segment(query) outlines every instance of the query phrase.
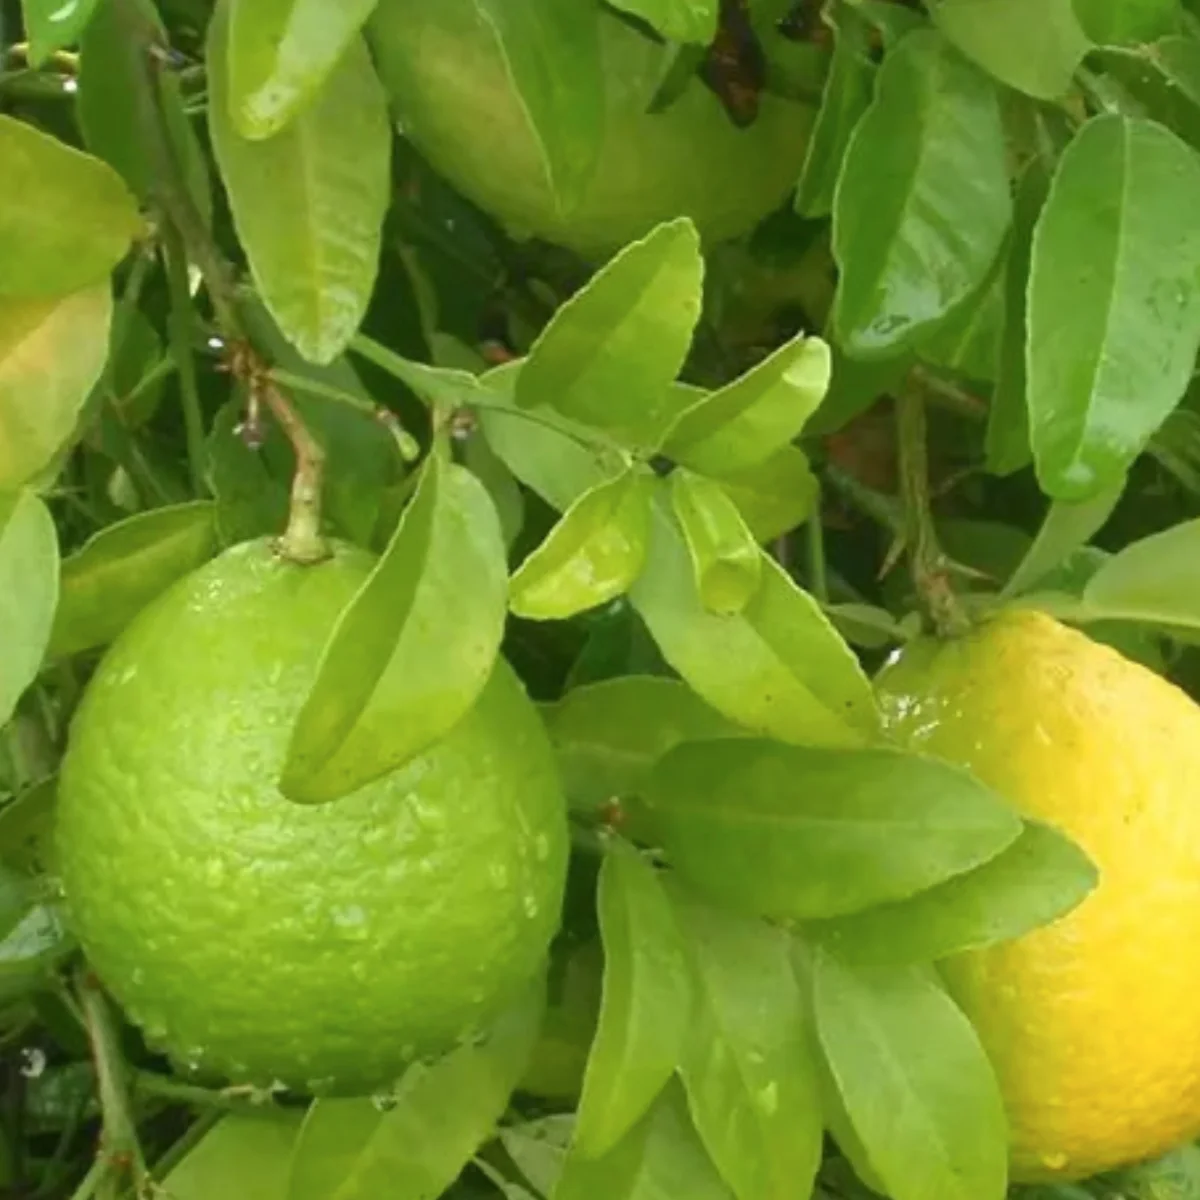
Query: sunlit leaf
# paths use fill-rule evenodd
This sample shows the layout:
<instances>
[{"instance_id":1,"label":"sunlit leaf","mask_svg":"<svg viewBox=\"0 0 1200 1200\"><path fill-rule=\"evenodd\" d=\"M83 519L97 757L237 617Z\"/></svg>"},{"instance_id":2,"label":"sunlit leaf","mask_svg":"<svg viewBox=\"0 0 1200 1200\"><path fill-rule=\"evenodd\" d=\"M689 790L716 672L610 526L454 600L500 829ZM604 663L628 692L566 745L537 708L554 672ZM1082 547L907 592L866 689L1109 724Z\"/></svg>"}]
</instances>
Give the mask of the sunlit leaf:
<instances>
[{"instance_id":1,"label":"sunlit leaf","mask_svg":"<svg viewBox=\"0 0 1200 1200\"><path fill-rule=\"evenodd\" d=\"M723 1182L692 1125L681 1087L672 1081L647 1114L609 1150L598 1157L585 1156L576 1150L567 1157L553 1200L662 1200L683 1196L690 1200L734 1200L733 1194Z\"/></svg>"},{"instance_id":2,"label":"sunlit leaf","mask_svg":"<svg viewBox=\"0 0 1200 1200\"><path fill-rule=\"evenodd\" d=\"M671 475L671 493L673 508L691 558L697 589L705 608L715 614L732 615L742 611L758 589L762 578L762 554L754 536L742 518L737 506L720 485L714 481L681 469Z\"/></svg>"},{"instance_id":3,"label":"sunlit leaf","mask_svg":"<svg viewBox=\"0 0 1200 1200\"><path fill-rule=\"evenodd\" d=\"M276 136L252 142L235 129L229 111L228 2L220 4L208 29L209 127L236 227L260 295L286 337L308 360L326 364L346 347L362 320L376 280L384 216L390 201L390 129L386 98L361 37L351 43L313 102Z\"/></svg>"},{"instance_id":4,"label":"sunlit leaf","mask_svg":"<svg viewBox=\"0 0 1200 1200\"><path fill-rule=\"evenodd\" d=\"M833 948L847 961L869 964L904 964L930 961L1018 936L1067 914L1091 892L1098 881L1098 871L1083 851L1061 833L1047 825L1027 821L1018 839L989 862L900 902L871 908L854 915L808 924L805 934Z\"/></svg>"},{"instance_id":5,"label":"sunlit leaf","mask_svg":"<svg viewBox=\"0 0 1200 1200\"><path fill-rule=\"evenodd\" d=\"M265 139L279 132L311 101L348 50L377 0L344 0L331 6L323 0L231 0L229 11L228 106L233 123L244 138Z\"/></svg>"},{"instance_id":6,"label":"sunlit leaf","mask_svg":"<svg viewBox=\"0 0 1200 1200\"><path fill-rule=\"evenodd\" d=\"M873 1168L894 1200L1003 1200L1007 1190L1008 1126L996 1078L971 1025L933 978L918 968L852 968L824 949L817 953L814 972L814 997L818 1035L850 1122Z\"/></svg>"},{"instance_id":7,"label":"sunlit leaf","mask_svg":"<svg viewBox=\"0 0 1200 1200\"><path fill-rule=\"evenodd\" d=\"M102 529L62 563L60 598L49 645L49 655L57 658L109 643L141 609L177 579L205 563L217 550L216 509L211 501L199 501L147 511Z\"/></svg>"},{"instance_id":8,"label":"sunlit leaf","mask_svg":"<svg viewBox=\"0 0 1200 1200\"><path fill-rule=\"evenodd\" d=\"M595 607L624 593L640 573L646 554L653 476L632 468L615 479L602 483L578 498L544 540L520 565L509 584L509 606L516 615L539 620L563 619Z\"/></svg>"},{"instance_id":9,"label":"sunlit leaf","mask_svg":"<svg viewBox=\"0 0 1200 1200\"><path fill-rule=\"evenodd\" d=\"M1096 43L1109 45L1146 43L1180 30L1180 0L1073 0L1075 13L1088 37Z\"/></svg>"},{"instance_id":10,"label":"sunlit leaf","mask_svg":"<svg viewBox=\"0 0 1200 1200\"><path fill-rule=\"evenodd\" d=\"M0 495L0 727L8 721L21 695L37 675L47 646L58 597L58 537L51 515L41 500L29 491Z\"/></svg>"},{"instance_id":11,"label":"sunlit leaf","mask_svg":"<svg viewBox=\"0 0 1200 1200\"><path fill-rule=\"evenodd\" d=\"M632 846L618 840L610 845L600 872L598 909L605 959L602 1001L598 1029L589 1054L573 1143L575 1155L593 1159L610 1152L643 1116L678 1065L687 1026L681 1018L689 1009L689 984L680 935L670 903L655 871Z\"/></svg>"},{"instance_id":12,"label":"sunlit leaf","mask_svg":"<svg viewBox=\"0 0 1200 1200\"><path fill-rule=\"evenodd\" d=\"M831 365L829 345L818 338L795 337L738 380L706 396L684 412L670 430L663 452L678 462L699 472L720 475L748 469L788 445L824 398L830 381Z\"/></svg>"},{"instance_id":13,"label":"sunlit leaf","mask_svg":"<svg viewBox=\"0 0 1200 1200\"><path fill-rule=\"evenodd\" d=\"M1193 151L1163 127L1147 121L1106 114L1090 121L1064 151L1036 228L1028 293L1027 398L1037 479L1045 492L1065 501L1087 498L1119 478L1183 395L1193 369L1200 338L1200 226L1192 198L1200 187L1200 162Z\"/></svg>"},{"instance_id":14,"label":"sunlit leaf","mask_svg":"<svg viewBox=\"0 0 1200 1200\"><path fill-rule=\"evenodd\" d=\"M718 0L617 0L616 7L645 21L666 38L676 42L695 43L706 46L712 41L716 33L719 8Z\"/></svg>"},{"instance_id":15,"label":"sunlit leaf","mask_svg":"<svg viewBox=\"0 0 1200 1200\"><path fill-rule=\"evenodd\" d=\"M75 44L91 19L99 0L21 0L21 9L29 45L29 58L32 65L39 68L54 52Z\"/></svg>"},{"instance_id":16,"label":"sunlit leaf","mask_svg":"<svg viewBox=\"0 0 1200 1200\"><path fill-rule=\"evenodd\" d=\"M846 750L803 748L758 738L726 739L681 743L658 761L644 789L660 841L673 867L701 892L739 911L781 919L821 918L857 912L879 903L905 898L987 862L1015 841L1023 827L1019 818L1003 801L964 771L938 761L890 749Z\"/></svg>"},{"instance_id":17,"label":"sunlit leaf","mask_svg":"<svg viewBox=\"0 0 1200 1200\"><path fill-rule=\"evenodd\" d=\"M285 1200L288 1167L304 1110L271 1107L262 1112L232 1113L224 1116L162 1181L173 1200L211 1200L215 1197L242 1193L255 1196L255 1200Z\"/></svg>"},{"instance_id":18,"label":"sunlit leaf","mask_svg":"<svg viewBox=\"0 0 1200 1200\"><path fill-rule=\"evenodd\" d=\"M391 1092L379 1098L320 1099L311 1106L303 1123L292 1160L285 1200L371 1200L384 1195L400 1200L435 1200L452 1184L482 1143L489 1139L528 1060L540 1023L544 990L540 980L498 1020L482 1043L460 1047L434 1063L412 1065Z\"/></svg>"},{"instance_id":19,"label":"sunlit leaf","mask_svg":"<svg viewBox=\"0 0 1200 1200\"><path fill-rule=\"evenodd\" d=\"M293 728L280 786L287 796L306 803L332 800L402 765L446 733L474 704L489 678L498 653L506 605L506 562L498 518L485 489L468 470L446 462L436 453L428 459L415 494L379 564L339 620L325 648L316 679Z\"/></svg>"},{"instance_id":20,"label":"sunlit leaf","mask_svg":"<svg viewBox=\"0 0 1200 1200\"><path fill-rule=\"evenodd\" d=\"M812 1046L804 1031L803 998L791 962L789 934L764 922L740 917L699 902L679 889L671 889L696 983L697 1003L680 1070L693 1118L706 1148L737 1197L760 1200L785 1200L808 1193L821 1159L823 1121Z\"/></svg>"},{"instance_id":21,"label":"sunlit leaf","mask_svg":"<svg viewBox=\"0 0 1200 1200\"><path fill-rule=\"evenodd\" d=\"M702 698L727 717L749 729L793 742L853 745L865 742L879 726L873 692L859 663L812 598L798 588L773 560L763 559L761 585L742 612L724 617L708 611L701 600L685 541L671 512L656 504L646 565L630 596L667 660Z\"/></svg>"},{"instance_id":22,"label":"sunlit leaf","mask_svg":"<svg viewBox=\"0 0 1200 1200\"><path fill-rule=\"evenodd\" d=\"M52 299L0 299L0 491L14 489L44 469L74 432L79 412L100 375L108 355L112 301L108 283Z\"/></svg>"},{"instance_id":23,"label":"sunlit leaf","mask_svg":"<svg viewBox=\"0 0 1200 1200\"><path fill-rule=\"evenodd\" d=\"M715 477L725 492L733 501L756 540L762 545L799 526L812 515L818 498L819 486L803 450L789 444L769 458L740 471Z\"/></svg>"},{"instance_id":24,"label":"sunlit leaf","mask_svg":"<svg viewBox=\"0 0 1200 1200\"><path fill-rule=\"evenodd\" d=\"M880 71L875 98L852 137L837 190L833 225L834 251L841 271L833 320L844 350L854 355L884 357L912 344L976 291L986 278L999 250L1010 220L1011 202L998 92L993 83L935 31L914 31L888 55Z\"/></svg>"},{"instance_id":25,"label":"sunlit leaf","mask_svg":"<svg viewBox=\"0 0 1200 1200\"><path fill-rule=\"evenodd\" d=\"M516 380L515 399L522 409L544 405L581 424L600 430L632 447L655 446L678 414L679 397L671 386L686 357L700 312L703 265L696 228L684 218L662 225L618 254L558 311L539 336Z\"/></svg>"}]
</instances>

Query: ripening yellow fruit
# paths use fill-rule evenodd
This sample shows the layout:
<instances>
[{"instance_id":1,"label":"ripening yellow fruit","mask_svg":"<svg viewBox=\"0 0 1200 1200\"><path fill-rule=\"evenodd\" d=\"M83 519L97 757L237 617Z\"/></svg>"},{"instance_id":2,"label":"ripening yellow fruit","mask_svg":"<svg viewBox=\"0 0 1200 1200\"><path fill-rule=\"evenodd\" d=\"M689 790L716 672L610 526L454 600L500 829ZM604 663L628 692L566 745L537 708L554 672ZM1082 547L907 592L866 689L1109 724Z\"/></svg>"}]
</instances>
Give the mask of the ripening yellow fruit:
<instances>
[{"instance_id":1,"label":"ripening yellow fruit","mask_svg":"<svg viewBox=\"0 0 1200 1200\"><path fill-rule=\"evenodd\" d=\"M1200 707L1169 681L1042 613L1010 610L951 642L918 641L880 674L878 688L891 734L902 744L967 767L1027 815L1057 825L1088 853L1100 871L1099 886L1078 908L1049 926L1003 944L955 956L943 965L950 989L975 1024L999 1076L1011 1122L1013 1178L1023 1181L1079 1178L1163 1152L1200 1132Z\"/></svg>"}]
</instances>

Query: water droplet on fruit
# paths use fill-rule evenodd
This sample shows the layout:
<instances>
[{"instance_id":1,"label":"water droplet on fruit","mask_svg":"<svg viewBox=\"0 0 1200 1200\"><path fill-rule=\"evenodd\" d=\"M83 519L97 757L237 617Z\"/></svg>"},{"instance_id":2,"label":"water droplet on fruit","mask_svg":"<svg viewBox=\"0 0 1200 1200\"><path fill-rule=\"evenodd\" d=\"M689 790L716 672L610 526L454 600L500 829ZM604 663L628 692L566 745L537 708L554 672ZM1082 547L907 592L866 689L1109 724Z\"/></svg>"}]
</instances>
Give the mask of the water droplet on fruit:
<instances>
[{"instance_id":1,"label":"water droplet on fruit","mask_svg":"<svg viewBox=\"0 0 1200 1200\"><path fill-rule=\"evenodd\" d=\"M538 834L534 842L534 850L537 861L542 862L546 861L549 856L550 850L550 845L549 838L544 834Z\"/></svg>"},{"instance_id":2,"label":"water droplet on fruit","mask_svg":"<svg viewBox=\"0 0 1200 1200\"><path fill-rule=\"evenodd\" d=\"M537 917L539 913L539 905L536 897L531 893L527 893L523 899L523 908L525 913L528 918L533 919Z\"/></svg>"},{"instance_id":3,"label":"water droplet on fruit","mask_svg":"<svg viewBox=\"0 0 1200 1200\"><path fill-rule=\"evenodd\" d=\"M361 940L367 937L367 919L365 910L359 905L355 904L334 908L331 914L333 922L343 937L353 940Z\"/></svg>"},{"instance_id":4,"label":"water droplet on fruit","mask_svg":"<svg viewBox=\"0 0 1200 1200\"><path fill-rule=\"evenodd\" d=\"M494 884L500 887L507 885L509 878L509 870L504 864L498 863L492 863L489 867L489 876Z\"/></svg>"},{"instance_id":5,"label":"water droplet on fruit","mask_svg":"<svg viewBox=\"0 0 1200 1200\"><path fill-rule=\"evenodd\" d=\"M19 1070L21 1075L31 1079L39 1077L45 1070L47 1063L47 1057L44 1051L37 1047L23 1047L20 1052L20 1065Z\"/></svg>"},{"instance_id":6,"label":"water droplet on fruit","mask_svg":"<svg viewBox=\"0 0 1200 1200\"><path fill-rule=\"evenodd\" d=\"M1061 1152L1052 1152L1041 1155L1041 1161L1046 1168L1052 1171L1061 1171L1068 1165L1068 1154Z\"/></svg>"},{"instance_id":7,"label":"water droplet on fruit","mask_svg":"<svg viewBox=\"0 0 1200 1200\"><path fill-rule=\"evenodd\" d=\"M372 1106L379 1112L386 1112L396 1108L398 1101L393 1091L389 1090L375 1093L370 1097Z\"/></svg>"},{"instance_id":8,"label":"water droplet on fruit","mask_svg":"<svg viewBox=\"0 0 1200 1200\"><path fill-rule=\"evenodd\" d=\"M226 875L226 867L224 861L217 856L206 860L204 871L205 879L210 886L219 886L224 882Z\"/></svg>"},{"instance_id":9,"label":"water droplet on fruit","mask_svg":"<svg viewBox=\"0 0 1200 1200\"><path fill-rule=\"evenodd\" d=\"M131 974L131 981L134 986L139 986L143 984L145 980L145 970L141 967L135 967Z\"/></svg>"}]
</instances>

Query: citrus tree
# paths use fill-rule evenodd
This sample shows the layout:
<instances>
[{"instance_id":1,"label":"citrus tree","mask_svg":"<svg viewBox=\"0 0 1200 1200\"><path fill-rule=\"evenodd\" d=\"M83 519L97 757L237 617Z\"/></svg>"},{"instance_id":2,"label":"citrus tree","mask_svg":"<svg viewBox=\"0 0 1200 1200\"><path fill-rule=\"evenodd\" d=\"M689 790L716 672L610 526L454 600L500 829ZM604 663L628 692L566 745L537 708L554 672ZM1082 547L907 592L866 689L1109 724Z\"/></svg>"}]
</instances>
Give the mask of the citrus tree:
<instances>
[{"instance_id":1,"label":"citrus tree","mask_svg":"<svg viewBox=\"0 0 1200 1200\"><path fill-rule=\"evenodd\" d=\"M13 1197L317 1200L1003 1200L1178 1200L1200 1196L1200 776L1200 397L1200 4L1172 0L8 0L0 6L0 1194Z\"/></svg>"}]
</instances>

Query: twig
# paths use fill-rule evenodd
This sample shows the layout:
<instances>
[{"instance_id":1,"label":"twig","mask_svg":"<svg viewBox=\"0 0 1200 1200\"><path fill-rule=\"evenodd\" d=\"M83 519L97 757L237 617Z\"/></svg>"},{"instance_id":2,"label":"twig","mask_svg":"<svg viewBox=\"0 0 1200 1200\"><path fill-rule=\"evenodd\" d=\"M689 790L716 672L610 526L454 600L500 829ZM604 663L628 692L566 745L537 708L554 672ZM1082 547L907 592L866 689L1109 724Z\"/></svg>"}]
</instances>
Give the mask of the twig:
<instances>
[{"instance_id":1,"label":"twig","mask_svg":"<svg viewBox=\"0 0 1200 1200\"><path fill-rule=\"evenodd\" d=\"M897 412L900 480L904 507L905 539L909 554L912 578L919 602L926 616L939 636L951 636L966 631L968 621L950 585L948 561L939 544L931 513L928 472L926 419L923 396L910 387L903 390L897 401Z\"/></svg>"},{"instance_id":2,"label":"twig","mask_svg":"<svg viewBox=\"0 0 1200 1200\"><path fill-rule=\"evenodd\" d=\"M107 1178L131 1175L136 1189L140 1190L149 1180L129 1102L127 1069L119 1046L118 1036L108 1004L100 985L84 967L77 975L77 989L94 1060L102 1118L102 1129L97 1161L105 1168L96 1181L96 1187Z\"/></svg>"},{"instance_id":3,"label":"twig","mask_svg":"<svg viewBox=\"0 0 1200 1200\"><path fill-rule=\"evenodd\" d=\"M163 1100L201 1108L214 1108L226 1111L244 1111L263 1108L262 1102L254 1097L225 1090L217 1090L186 1083L154 1072L138 1070L132 1073L131 1081L133 1093L154 1096ZM258 1095L266 1097L265 1090Z\"/></svg>"},{"instance_id":4,"label":"twig","mask_svg":"<svg viewBox=\"0 0 1200 1200\"><path fill-rule=\"evenodd\" d=\"M108 1177L108 1166L101 1158L96 1158L76 1190L72 1193L71 1200L90 1200L96 1193L101 1182Z\"/></svg>"}]
</instances>

